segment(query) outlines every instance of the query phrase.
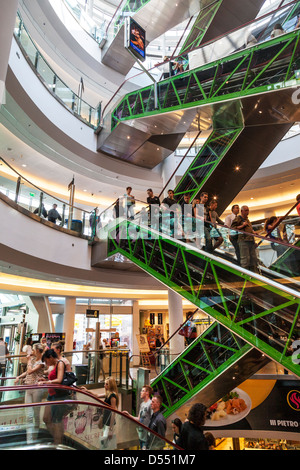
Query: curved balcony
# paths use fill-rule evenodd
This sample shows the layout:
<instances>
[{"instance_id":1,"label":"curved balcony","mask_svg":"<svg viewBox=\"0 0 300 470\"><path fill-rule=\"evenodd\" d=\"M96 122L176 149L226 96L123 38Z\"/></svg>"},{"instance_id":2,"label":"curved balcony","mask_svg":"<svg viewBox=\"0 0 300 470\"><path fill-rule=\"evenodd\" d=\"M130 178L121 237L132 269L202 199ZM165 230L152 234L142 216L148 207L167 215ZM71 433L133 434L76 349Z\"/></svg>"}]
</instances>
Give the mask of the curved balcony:
<instances>
[{"instance_id":1,"label":"curved balcony","mask_svg":"<svg viewBox=\"0 0 300 470\"><path fill-rule=\"evenodd\" d=\"M81 96L74 92L55 72L43 56L32 39L25 25L19 12L18 12L16 20L14 35L24 55L28 62L42 82L53 95L69 110L91 127L95 129L98 127L101 115L101 103L99 103L97 107L93 107L83 100Z\"/></svg>"},{"instance_id":2,"label":"curved balcony","mask_svg":"<svg viewBox=\"0 0 300 470\"><path fill-rule=\"evenodd\" d=\"M67 202L54 197L36 186L6 164L0 157L0 215L5 222L6 230L1 230L0 241L1 263L4 270L12 274L20 274L20 267L22 275L36 276L55 281L58 278L65 281L78 283L92 282L96 285L115 286L127 288L157 288L157 283L146 275L140 272L127 272L126 276L112 268L111 264L107 263L92 266L92 256L93 250L92 241L97 227L96 222L95 211L88 211L74 206L70 206ZM61 220L57 219L56 223L49 221L45 216L44 209L48 212L52 207L56 203Z\"/></svg>"}]
</instances>

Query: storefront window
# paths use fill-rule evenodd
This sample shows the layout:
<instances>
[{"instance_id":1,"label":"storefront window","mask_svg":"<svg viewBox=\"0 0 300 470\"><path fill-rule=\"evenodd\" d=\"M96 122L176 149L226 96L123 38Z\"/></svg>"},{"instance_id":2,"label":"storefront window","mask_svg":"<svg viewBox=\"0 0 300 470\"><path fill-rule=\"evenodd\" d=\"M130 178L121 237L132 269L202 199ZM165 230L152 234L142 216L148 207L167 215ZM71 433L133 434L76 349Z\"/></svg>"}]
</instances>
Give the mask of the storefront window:
<instances>
[{"instance_id":1,"label":"storefront window","mask_svg":"<svg viewBox=\"0 0 300 470\"><path fill-rule=\"evenodd\" d=\"M98 319L91 318L87 319L85 315L81 314L75 314L74 335L74 341L76 340L76 350L82 350L84 346L89 343L93 346L95 336L95 332L88 332L87 330L96 328L96 323L100 321L101 340L110 340L114 335L114 331L108 331L114 329L115 329L119 336L119 346L125 346L132 350L132 315L120 314L107 314L99 315Z\"/></svg>"}]
</instances>

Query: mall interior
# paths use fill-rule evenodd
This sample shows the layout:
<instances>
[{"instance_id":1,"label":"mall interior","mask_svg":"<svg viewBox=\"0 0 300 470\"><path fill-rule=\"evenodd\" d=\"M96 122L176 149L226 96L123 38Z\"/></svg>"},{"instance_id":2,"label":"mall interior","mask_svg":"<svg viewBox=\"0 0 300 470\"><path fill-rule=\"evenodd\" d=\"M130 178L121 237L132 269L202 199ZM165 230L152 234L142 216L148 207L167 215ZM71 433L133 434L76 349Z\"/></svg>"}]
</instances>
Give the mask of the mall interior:
<instances>
[{"instance_id":1,"label":"mall interior","mask_svg":"<svg viewBox=\"0 0 300 470\"><path fill-rule=\"evenodd\" d=\"M186 450L177 439L191 409L200 403L207 408L201 431L214 450L300 450L300 154L300 0L0 0L0 210L2 223L0 243L0 450L141 450ZM161 396L160 411L166 426L163 435L140 417L144 385L151 385L153 397ZM72 384L63 381L69 366L76 377ZM118 400L108 403L109 390L114 390ZM61 373L61 356L68 365ZM103 425L105 415L111 422Z\"/></svg>"}]
</instances>

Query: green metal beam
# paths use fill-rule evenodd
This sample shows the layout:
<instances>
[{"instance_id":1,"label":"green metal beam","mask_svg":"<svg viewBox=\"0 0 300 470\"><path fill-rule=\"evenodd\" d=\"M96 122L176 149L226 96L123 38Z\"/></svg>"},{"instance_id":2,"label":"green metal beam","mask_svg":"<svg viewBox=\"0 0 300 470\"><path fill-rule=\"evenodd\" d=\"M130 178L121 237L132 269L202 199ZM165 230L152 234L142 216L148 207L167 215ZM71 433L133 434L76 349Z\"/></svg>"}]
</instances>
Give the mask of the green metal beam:
<instances>
[{"instance_id":1,"label":"green metal beam","mask_svg":"<svg viewBox=\"0 0 300 470\"><path fill-rule=\"evenodd\" d=\"M124 220L117 228L124 237L117 240L114 233L109 234L109 245L108 256L120 252L144 270L210 315L236 335L242 338L246 342L258 349L296 375L300 376L300 366L293 361L291 351L292 342L299 337L300 325L299 313L300 297L298 293L285 288L278 283L251 274L247 274L234 265L200 250L194 250L190 247L163 234L154 233L158 240L153 240L151 236L152 231L145 227L140 227L140 239L131 241L130 232L136 224L130 221ZM143 247L153 254L147 259L139 253L143 253ZM284 335L289 339L288 347L279 337Z\"/></svg>"},{"instance_id":2,"label":"green metal beam","mask_svg":"<svg viewBox=\"0 0 300 470\"><path fill-rule=\"evenodd\" d=\"M112 114L112 131L119 122L187 108L200 106L218 102L239 99L243 97L272 91L275 85L285 89L300 83L294 72L300 67L300 54L299 39L300 33L299 29L292 32L238 52L214 62L167 79L158 83L158 108L154 109L154 84L129 94L122 100ZM139 99L143 104L143 109L139 108L139 113L135 113L136 106L134 104ZM128 96L133 104L128 104Z\"/></svg>"}]
</instances>

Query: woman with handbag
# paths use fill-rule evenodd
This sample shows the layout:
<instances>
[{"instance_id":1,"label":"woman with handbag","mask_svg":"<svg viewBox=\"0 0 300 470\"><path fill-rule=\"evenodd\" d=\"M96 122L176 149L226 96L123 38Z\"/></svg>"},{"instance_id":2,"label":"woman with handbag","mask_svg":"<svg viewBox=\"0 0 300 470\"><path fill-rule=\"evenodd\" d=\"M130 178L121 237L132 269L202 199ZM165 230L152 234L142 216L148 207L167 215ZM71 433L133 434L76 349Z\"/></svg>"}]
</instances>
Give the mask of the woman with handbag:
<instances>
[{"instance_id":1,"label":"woman with handbag","mask_svg":"<svg viewBox=\"0 0 300 470\"><path fill-rule=\"evenodd\" d=\"M54 444L58 444L62 443L64 431L63 424L63 418L69 410L67 406L61 405L54 405L52 406L46 406L43 419L46 426L52 435L54 440ZM41 379L38 385L51 384L62 384L65 374L66 367L63 361L59 359L56 353L53 349L47 349L43 355L42 359L50 371L48 375L48 379ZM47 401L58 401L71 399L68 390L59 390L55 388L48 388L48 394Z\"/></svg>"},{"instance_id":2,"label":"woman with handbag","mask_svg":"<svg viewBox=\"0 0 300 470\"><path fill-rule=\"evenodd\" d=\"M24 383L27 385L35 385L41 380L44 372L44 365L42 358L44 351L44 345L37 343L33 345L31 354L27 356L27 371L16 378L14 384L18 384L19 380L24 378ZM34 407L26 407L27 423L26 433L27 435L27 444L33 444L35 436L37 436L40 425L40 408L36 406ZM38 403L42 401L44 390L36 388L26 390L25 395L25 404L32 403Z\"/></svg>"},{"instance_id":3,"label":"woman with handbag","mask_svg":"<svg viewBox=\"0 0 300 470\"><path fill-rule=\"evenodd\" d=\"M113 440L114 434L115 418L115 414L109 409L104 408L99 424L99 428L103 429L103 433L100 439L100 447L103 449L116 449L116 444ZM98 394L93 392L92 390L88 390L84 387L80 387L81 389L86 391L94 395L98 398L103 399L104 397L104 401L112 410L118 408L119 402L119 396L116 383L114 377L108 377L105 381L105 393Z\"/></svg>"}]
</instances>

